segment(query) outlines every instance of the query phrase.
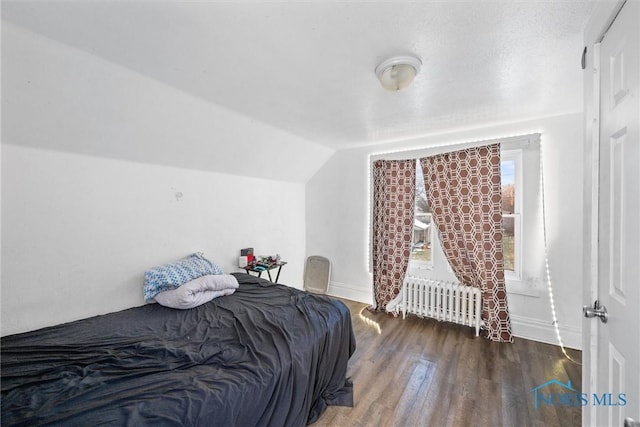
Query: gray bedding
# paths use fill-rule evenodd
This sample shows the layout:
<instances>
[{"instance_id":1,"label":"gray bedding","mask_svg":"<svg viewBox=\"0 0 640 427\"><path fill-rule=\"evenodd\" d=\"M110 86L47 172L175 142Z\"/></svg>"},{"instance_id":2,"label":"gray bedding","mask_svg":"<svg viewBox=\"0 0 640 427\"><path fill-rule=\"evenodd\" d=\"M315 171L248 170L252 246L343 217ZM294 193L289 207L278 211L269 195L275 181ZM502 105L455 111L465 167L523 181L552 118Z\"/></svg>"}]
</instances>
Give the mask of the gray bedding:
<instances>
[{"instance_id":1,"label":"gray bedding","mask_svg":"<svg viewBox=\"0 0 640 427\"><path fill-rule=\"evenodd\" d=\"M349 310L339 301L307 293L244 274L235 274L241 285L235 293L189 310L176 310L153 304L26 333L3 337L1 343L1 425L104 425L303 426L316 420L328 405L352 406L352 385L346 377L348 359L356 348Z\"/></svg>"}]
</instances>

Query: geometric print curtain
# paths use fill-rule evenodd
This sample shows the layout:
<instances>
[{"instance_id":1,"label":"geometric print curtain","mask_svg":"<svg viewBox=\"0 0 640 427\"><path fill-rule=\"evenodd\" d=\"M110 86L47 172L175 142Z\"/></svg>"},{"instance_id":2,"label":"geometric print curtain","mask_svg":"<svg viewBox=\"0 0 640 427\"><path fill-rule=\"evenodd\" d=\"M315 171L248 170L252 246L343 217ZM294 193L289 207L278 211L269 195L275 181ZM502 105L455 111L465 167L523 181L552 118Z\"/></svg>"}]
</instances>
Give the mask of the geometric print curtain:
<instances>
[{"instance_id":1,"label":"geometric print curtain","mask_svg":"<svg viewBox=\"0 0 640 427\"><path fill-rule=\"evenodd\" d=\"M373 163L373 238L372 246L374 293L376 310L384 310L389 302L399 294L409 262L414 221L415 189L415 176L416 160L378 160Z\"/></svg>"},{"instance_id":2,"label":"geometric print curtain","mask_svg":"<svg viewBox=\"0 0 640 427\"><path fill-rule=\"evenodd\" d=\"M479 288L482 295L482 317L484 321L483 335L492 341L513 342L504 279L504 266L502 240L502 221L500 159L500 144L486 145L420 159L423 172L428 203L431 207L433 220L438 230L442 247L457 278L462 284Z\"/></svg>"}]
</instances>

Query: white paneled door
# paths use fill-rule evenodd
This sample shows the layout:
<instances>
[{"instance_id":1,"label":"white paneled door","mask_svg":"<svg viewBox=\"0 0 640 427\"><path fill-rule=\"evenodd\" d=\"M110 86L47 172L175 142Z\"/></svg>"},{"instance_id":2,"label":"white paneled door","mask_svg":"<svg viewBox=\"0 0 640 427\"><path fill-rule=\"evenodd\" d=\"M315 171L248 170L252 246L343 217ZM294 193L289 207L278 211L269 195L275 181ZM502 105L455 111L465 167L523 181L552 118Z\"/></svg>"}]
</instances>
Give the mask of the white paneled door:
<instances>
[{"instance_id":1,"label":"white paneled door","mask_svg":"<svg viewBox=\"0 0 640 427\"><path fill-rule=\"evenodd\" d=\"M597 349L592 367L596 390L590 390L589 403L595 406L595 424L601 426L623 426L625 418L640 420L640 138L639 134L640 106L639 80L640 76L640 1L627 1L602 40L600 47L600 111L599 160L598 285L598 302L607 312L607 323L595 317L590 321L596 322Z\"/></svg>"}]
</instances>

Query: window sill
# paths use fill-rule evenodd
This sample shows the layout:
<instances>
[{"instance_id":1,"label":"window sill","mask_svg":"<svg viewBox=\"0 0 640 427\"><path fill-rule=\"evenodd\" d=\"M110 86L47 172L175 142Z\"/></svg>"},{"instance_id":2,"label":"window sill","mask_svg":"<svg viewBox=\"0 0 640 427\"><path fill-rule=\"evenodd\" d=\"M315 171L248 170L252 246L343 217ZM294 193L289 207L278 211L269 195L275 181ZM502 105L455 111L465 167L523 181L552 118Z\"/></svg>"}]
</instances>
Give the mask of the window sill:
<instances>
[{"instance_id":1,"label":"window sill","mask_svg":"<svg viewBox=\"0 0 640 427\"><path fill-rule=\"evenodd\" d=\"M433 270L434 268L433 263L424 262L416 261L411 261L409 266L408 267L407 272L410 274L414 274L422 272L429 272Z\"/></svg>"},{"instance_id":2,"label":"window sill","mask_svg":"<svg viewBox=\"0 0 640 427\"><path fill-rule=\"evenodd\" d=\"M540 297L541 291L538 282L532 279L527 280L523 280L507 276L505 280L506 289L508 294L515 294L533 297ZM413 261L409 266L407 270L407 274L415 276L423 276L430 277L429 275L434 269L434 264L425 262L421 263ZM447 270L448 271L453 274L449 264Z\"/></svg>"}]
</instances>

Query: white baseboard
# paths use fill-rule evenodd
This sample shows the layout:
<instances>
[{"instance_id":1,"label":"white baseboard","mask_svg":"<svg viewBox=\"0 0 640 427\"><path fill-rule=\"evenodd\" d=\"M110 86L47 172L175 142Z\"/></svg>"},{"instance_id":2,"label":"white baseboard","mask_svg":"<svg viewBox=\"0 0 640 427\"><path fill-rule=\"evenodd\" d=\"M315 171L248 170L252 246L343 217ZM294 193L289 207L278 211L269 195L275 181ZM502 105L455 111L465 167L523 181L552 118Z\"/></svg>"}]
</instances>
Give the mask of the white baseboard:
<instances>
[{"instance_id":1,"label":"white baseboard","mask_svg":"<svg viewBox=\"0 0 640 427\"><path fill-rule=\"evenodd\" d=\"M328 295L360 302L368 304L373 304L373 299L372 290L366 290L361 287L359 287L335 281L331 281L327 293Z\"/></svg>"},{"instance_id":2,"label":"white baseboard","mask_svg":"<svg viewBox=\"0 0 640 427\"><path fill-rule=\"evenodd\" d=\"M555 328L551 322L529 317L510 314L512 330L514 336L535 341L542 342L554 345L559 345L556 335ZM573 326L566 326L560 325L560 333L564 346L570 348L580 350L582 349L582 336L581 329Z\"/></svg>"}]
</instances>

